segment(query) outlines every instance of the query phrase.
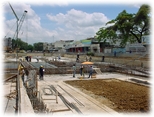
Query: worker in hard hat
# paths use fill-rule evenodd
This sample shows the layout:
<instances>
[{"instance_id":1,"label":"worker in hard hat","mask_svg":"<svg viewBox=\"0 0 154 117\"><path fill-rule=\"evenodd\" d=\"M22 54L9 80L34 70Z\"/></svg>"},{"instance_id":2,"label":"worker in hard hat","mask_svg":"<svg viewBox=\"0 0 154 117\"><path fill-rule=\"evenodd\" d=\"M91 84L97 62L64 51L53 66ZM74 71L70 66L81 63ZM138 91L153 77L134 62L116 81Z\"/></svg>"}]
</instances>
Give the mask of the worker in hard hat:
<instances>
[{"instance_id":1,"label":"worker in hard hat","mask_svg":"<svg viewBox=\"0 0 154 117\"><path fill-rule=\"evenodd\" d=\"M20 66L19 71L19 75L21 75L22 80L24 83L24 79L25 71L23 66Z\"/></svg>"},{"instance_id":2,"label":"worker in hard hat","mask_svg":"<svg viewBox=\"0 0 154 117\"><path fill-rule=\"evenodd\" d=\"M44 72L45 70L42 65L41 65L39 69L39 79L42 80L43 80Z\"/></svg>"}]
</instances>

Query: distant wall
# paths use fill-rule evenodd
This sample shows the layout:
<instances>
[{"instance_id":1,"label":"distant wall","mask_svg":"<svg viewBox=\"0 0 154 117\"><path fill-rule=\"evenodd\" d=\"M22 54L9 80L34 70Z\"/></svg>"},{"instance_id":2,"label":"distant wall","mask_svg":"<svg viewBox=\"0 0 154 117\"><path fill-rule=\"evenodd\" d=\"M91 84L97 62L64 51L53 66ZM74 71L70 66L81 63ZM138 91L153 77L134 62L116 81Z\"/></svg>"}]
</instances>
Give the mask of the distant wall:
<instances>
[{"instance_id":1,"label":"distant wall","mask_svg":"<svg viewBox=\"0 0 154 117\"><path fill-rule=\"evenodd\" d=\"M133 59L138 58L136 54L136 56L134 55L135 56L125 57L109 57L111 56L107 57L105 55L105 59L104 62L106 62L114 64L125 64L131 66L137 67L141 67L142 64L144 66L142 67L149 68L150 66L150 62L151 64L150 60L147 59L149 58L143 58L135 60ZM103 61L102 60L102 56L98 57L92 56L92 61L99 62ZM71 58L76 58L76 55L67 55L69 54L63 56ZM85 55L81 55L80 58L80 60L84 61L85 59Z\"/></svg>"}]
</instances>

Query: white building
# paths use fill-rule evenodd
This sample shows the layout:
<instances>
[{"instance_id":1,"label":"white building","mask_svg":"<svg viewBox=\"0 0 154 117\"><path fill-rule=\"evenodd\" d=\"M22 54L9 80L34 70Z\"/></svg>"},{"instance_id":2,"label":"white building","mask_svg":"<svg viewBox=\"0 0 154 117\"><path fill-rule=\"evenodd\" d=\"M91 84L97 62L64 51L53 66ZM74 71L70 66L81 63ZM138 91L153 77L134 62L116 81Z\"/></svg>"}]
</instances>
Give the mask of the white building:
<instances>
[{"instance_id":1,"label":"white building","mask_svg":"<svg viewBox=\"0 0 154 117\"><path fill-rule=\"evenodd\" d=\"M48 51L52 49L53 47L54 49L54 45L52 43L48 43L46 42L44 43L43 44L43 49L44 51Z\"/></svg>"},{"instance_id":2,"label":"white building","mask_svg":"<svg viewBox=\"0 0 154 117\"><path fill-rule=\"evenodd\" d=\"M67 46L72 42L75 40L59 40L61 41L57 41L53 43L46 43L48 42L44 43L43 44L43 50L50 51L56 50L59 51L61 50L64 51L66 46Z\"/></svg>"},{"instance_id":3,"label":"white building","mask_svg":"<svg viewBox=\"0 0 154 117\"><path fill-rule=\"evenodd\" d=\"M144 35L143 37L142 35L141 43L136 43L138 42L131 44L127 44L126 47L126 52L131 52L129 51L138 53L140 52L142 53L143 52L148 52L149 51L150 43L150 35Z\"/></svg>"},{"instance_id":4,"label":"white building","mask_svg":"<svg viewBox=\"0 0 154 117\"><path fill-rule=\"evenodd\" d=\"M72 42L75 40L59 40L61 41L57 41L53 43L53 44L55 48L58 48L61 49L59 48L63 49L67 46Z\"/></svg>"}]
</instances>

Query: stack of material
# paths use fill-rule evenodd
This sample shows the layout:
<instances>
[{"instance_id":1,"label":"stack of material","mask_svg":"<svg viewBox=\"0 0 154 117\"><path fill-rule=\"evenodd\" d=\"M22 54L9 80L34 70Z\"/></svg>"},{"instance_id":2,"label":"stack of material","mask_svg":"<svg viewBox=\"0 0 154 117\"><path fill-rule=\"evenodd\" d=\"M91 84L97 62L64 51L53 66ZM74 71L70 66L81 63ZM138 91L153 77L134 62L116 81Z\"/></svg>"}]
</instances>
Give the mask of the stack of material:
<instances>
[{"instance_id":1,"label":"stack of material","mask_svg":"<svg viewBox=\"0 0 154 117\"><path fill-rule=\"evenodd\" d=\"M82 79L80 80L84 79L84 76L80 76L79 79Z\"/></svg>"},{"instance_id":2,"label":"stack of material","mask_svg":"<svg viewBox=\"0 0 154 117\"><path fill-rule=\"evenodd\" d=\"M102 74L101 70L99 69L101 68L93 68L96 72L98 74Z\"/></svg>"},{"instance_id":3,"label":"stack of material","mask_svg":"<svg viewBox=\"0 0 154 117\"><path fill-rule=\"evenodd\" d=\"M94 74L96 73L92 74L91 78L96 78L96 74Z\"/></svg>"}]
</instances>

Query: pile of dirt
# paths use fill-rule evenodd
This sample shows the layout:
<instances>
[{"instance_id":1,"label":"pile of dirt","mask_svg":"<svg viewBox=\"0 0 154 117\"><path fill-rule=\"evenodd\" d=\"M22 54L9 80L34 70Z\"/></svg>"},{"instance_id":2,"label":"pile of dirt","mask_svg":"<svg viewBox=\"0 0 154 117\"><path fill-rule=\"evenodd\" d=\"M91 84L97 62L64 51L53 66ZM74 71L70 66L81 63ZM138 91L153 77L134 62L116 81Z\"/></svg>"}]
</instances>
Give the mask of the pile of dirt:
<instances>
[{"instance_id":1,"label":"pile of dirt","mask_svg":"<svg viewBox=\"0 0 154 117\"><path fill-rule=\"evenodd\" d=\"M89 95L97 100L102 103L118 112L130 113L135 112L133 113L139 112L140 113L144 112L146 113L150 111L150 88L147 86L143 86L141 85L128 82L115 79L96 79L93 79L89 80L76 80L66 81L64 82L74 87L78 88L85 93Z\"/></svg>"}]
</instances>

